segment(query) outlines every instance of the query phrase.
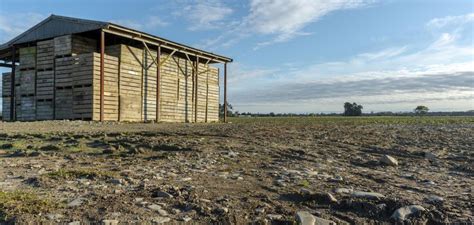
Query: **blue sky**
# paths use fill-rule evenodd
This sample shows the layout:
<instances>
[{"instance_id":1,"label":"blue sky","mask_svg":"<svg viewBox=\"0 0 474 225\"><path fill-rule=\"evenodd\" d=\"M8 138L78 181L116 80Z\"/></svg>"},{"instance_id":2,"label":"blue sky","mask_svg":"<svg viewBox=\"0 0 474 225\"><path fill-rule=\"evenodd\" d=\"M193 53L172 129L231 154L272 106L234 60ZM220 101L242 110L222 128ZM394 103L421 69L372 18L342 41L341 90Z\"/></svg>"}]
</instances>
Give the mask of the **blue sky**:
<instances>
[{"instance_id":1,"label":"blue sky","mask_svg":"<svg viewBox=\"0 0 474 225\"><path fill-rule=\"evenodd\" d=\"M365 111L410 111L418 105L423 103L435 111L474 110L474 2L469 0L347 0L227 0L125 1L114 1L0 0L0 42L5 42L51 14L61 15L113 22L206 50L232 57L236 61L229 66L229 102L240 112L341 112L345 101L354 101L363 105Z\"/></svg>"}]
</instances>

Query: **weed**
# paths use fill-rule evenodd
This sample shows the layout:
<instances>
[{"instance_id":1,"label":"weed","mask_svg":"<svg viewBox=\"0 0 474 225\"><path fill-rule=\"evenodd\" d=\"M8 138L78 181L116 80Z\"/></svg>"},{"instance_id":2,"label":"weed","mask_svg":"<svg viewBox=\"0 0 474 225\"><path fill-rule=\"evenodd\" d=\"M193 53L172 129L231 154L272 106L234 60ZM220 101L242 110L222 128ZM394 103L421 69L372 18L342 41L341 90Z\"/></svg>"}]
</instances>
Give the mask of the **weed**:
<instances>
[{"instance_id":1,"label":"weed","mask_svg":"<svg viewBox=\"0 0 474 225\"><path fill-rule=\"evenodd\" d=\"M302 182L301 180L300 186L304 187L305 188L309 188L310 186L310 184L308 180L303 180Z\"/></svg>"},{"instance_id":2,"label":"weed","mask_svg":"<svg viewBox=\"0 0 474 225\"><path fill-rule=\"evenodd\" d=\"M59 170L45 174L45 176L47 176L54 179L63 179L67 180L81 178L91 179L102 178L112 178L116 176L116 174L112 172L108 171L104 171L99 169L83 169L75 170L59 169Z\"/></svg>"},{"instance_id":3,"label":"weed","mask_svg":"<svg viewBox=\"0 0 474 225\"><path fill-rule=\"evenodd\" d=\"M423 124L428 125L451 124L465 124L474 123L474 117L466 116L427 116L423 117L413 116L366 116L354 117L332 116L320 116L318 117L258 117L244 118L234 117L230 118L230 122L237 124L252 124L256 125L267 124L273 124L281 126L288 125L328 124L355 125L381 124L384 125L398 125Z\"/></svg>"},{"instance_id":4,"label":"weed","mask_svg":"<svg viewBox=\"0 0 474 225\"><path fill-rule=\"evenodd\" d=\"M18 215L27 214L37 214L51 211L60 207L59 203L54 202L47 198L41 198L33 192L19 191L8 192L0 191L0 222L5 222L13 218Z\"/></svg>"}]
</instances>

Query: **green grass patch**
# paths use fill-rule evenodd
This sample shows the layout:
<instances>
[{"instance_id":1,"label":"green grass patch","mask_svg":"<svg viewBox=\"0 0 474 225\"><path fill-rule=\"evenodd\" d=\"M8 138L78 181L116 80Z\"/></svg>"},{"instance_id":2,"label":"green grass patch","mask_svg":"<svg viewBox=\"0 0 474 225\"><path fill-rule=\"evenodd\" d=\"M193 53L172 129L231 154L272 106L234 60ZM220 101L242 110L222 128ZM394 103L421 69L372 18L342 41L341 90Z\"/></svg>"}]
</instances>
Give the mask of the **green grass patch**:
<instances>
[{"instance_id":1,"label":"green grass patch","mask_svg":"<svg viewBox=\"0 0 474 225\"><path fill-rule=\"evenodd\" d=\"M75 146L69 146L67 147L67 151L73 153L89 153L100 152L100 151L94 148L92 148L88 147L86 143L80 142Z\"/></svg>"},{"instance_id":2,"label":"green grass patch","mask_svg":"<svg viewBox=\"0 0 474 225\"><path fill-rule=\"evenodd\" d=\"M19 191L8 192L0 191L0 222L5 222L13 219L16 215L31 214L35 215L40 213L51 212L51 211L61 207L59 203L52 201L48 198L42 198L33 192Z\"/></svg>"},{"instance_id":3,"label":"green grass patch","mask_svg":"<svg viewBox=\"0 0 474 225\"><path fill-rule=\"evenodd\" d=\"M12 141L8 140L10 141L0 141L0 149L7 150L21 150L26 149L26 148L29 144L27 141L23 140L16 140Z\"/></svg>"},{"instance_id":4,"label":"green grass patch","mask_svg":"<svg viewBox=\"0 0 474 225\"><path fill-rule=\"evenodd\" d=\"M365 116L355 117L333 116L316 116L314 117L252 117L248 118L244 117L241 118L237 117L233 117L229 118L229 121L235 124L246 124L263 125L267 124L284 125L311 125L324 124L357 125L379 124L386 125L414 125L418 124L425 125L459 124L470 124L474 123L474 117L470 116L396 116Z\"/></svg>"},{"instance_id":5,"label":"green grass patch","mask_svg":"<svg viewBox=\"0 0 474 225\"><path fill-rule=\"evenodd\" d=\"M301 186L305 188L309 188L310 186L310 184L308 180L302 180L300 184L300 186Z\"/></svg>"},{"instance_id":6,"label":"green grass patch","mask_svg":"<svg viewBox=\"0 0 474 225\"><path fill-rule=\"evenodd\" d=\"M113 178L117 176L117 174L113 172L109 171L105 171L98 169L81 169L77 170L59 169L59 170L52 172L51 172L44 174L46 176L53 179L63 179L68 180L81 178L90 179L109 178Z\"/></svg>"}]
</instances>

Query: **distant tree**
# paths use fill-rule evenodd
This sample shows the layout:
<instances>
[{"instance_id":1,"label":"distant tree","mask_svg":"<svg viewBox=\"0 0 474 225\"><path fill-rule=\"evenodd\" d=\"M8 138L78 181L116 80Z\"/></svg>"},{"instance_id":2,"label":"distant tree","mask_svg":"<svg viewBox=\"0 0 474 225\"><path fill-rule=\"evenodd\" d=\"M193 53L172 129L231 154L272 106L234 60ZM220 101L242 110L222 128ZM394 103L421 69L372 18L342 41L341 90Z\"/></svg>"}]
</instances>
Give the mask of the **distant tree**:
<instances>
[{"instance_id":1,"label":"distant tree","mask_svg":"<svg viewBox=\"0 0 474 225\"><path fill-rule=\"evenodd\" d=\"M234 116L233 110L233 106L231 104L227 103L227 116L230 117ZM219 104L219 113L220 117L223 117L224 115L224 104Z\"/></svg>"},{"instance_id":2,"label":"distant tree","mask_svg":"<svg viewBox=\"0 0 474 225\"><path fill-rule=\"evenodd\" d=\"M271 117L274 117L275 115L275 113L274 112L270 112L268 115Z\"/></svg>"},{"instance_id":3,"label":"distant tree","mask_svg":"<svg viewBox=\"0 0 474 225\"><path fill-rule=\"evenodd\" d=\"M414 109L414 112L419 115L423 115L427 113L429 110L429 108L425 106L421 105L420 105L418 106Z\"/></svg>"},{"instance_id":4,"label":"distant tree","mask_svg":"<svg viewBox=\"0 0 474 225\"><path fill-rule=\"evenodd\" d=\"M344 102L344 116L358 116L362 115L362 112L363 106L356 103L355 102L351 104L350 102L346 102L345 104Z\"/></svg>"}]
</instances>

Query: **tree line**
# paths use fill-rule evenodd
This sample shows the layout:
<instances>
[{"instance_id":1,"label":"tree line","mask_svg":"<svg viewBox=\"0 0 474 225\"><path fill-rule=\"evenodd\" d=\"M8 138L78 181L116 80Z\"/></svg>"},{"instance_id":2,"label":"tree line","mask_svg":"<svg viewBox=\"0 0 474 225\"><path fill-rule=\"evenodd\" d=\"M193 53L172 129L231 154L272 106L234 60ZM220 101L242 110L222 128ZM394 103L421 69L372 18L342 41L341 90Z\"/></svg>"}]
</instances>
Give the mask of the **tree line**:
<instances>
[{"instance_id":1,"label":"tree line","mask_svg":"<svg viewBox=\"0 0 474 225\"><path fill-rule=\"evenodd\" d=\"M429 112L430 110L427 106L421 105L415 107L412 112L393 112L389 111L381 112L363 112L363 106L354 102L353 103L347 102L343 103L343 113L276 113L272 112L266 113L255 113L234 111L232 104L228 104L228 111L227 115L230 117L296 117L331 116L394 116L474 116L474 110L467 111L449 112ZM220 104L219 109L220 116L223 117L224 111L223 104Z\"/></svg>"}]
</instances>

